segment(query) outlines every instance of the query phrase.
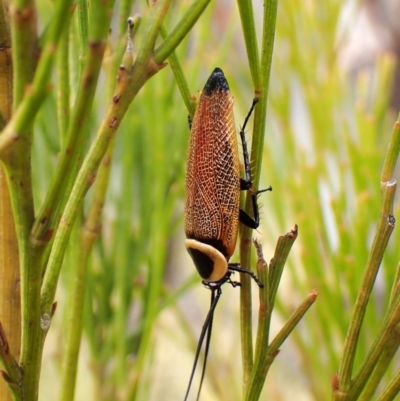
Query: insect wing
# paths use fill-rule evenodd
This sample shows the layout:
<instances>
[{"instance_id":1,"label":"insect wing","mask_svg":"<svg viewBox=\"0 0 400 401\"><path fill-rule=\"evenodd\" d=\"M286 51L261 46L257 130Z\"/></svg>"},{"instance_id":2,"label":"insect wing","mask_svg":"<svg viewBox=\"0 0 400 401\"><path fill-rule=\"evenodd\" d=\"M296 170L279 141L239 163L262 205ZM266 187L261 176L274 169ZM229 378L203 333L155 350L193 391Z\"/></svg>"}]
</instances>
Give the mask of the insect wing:
<instances>
[{"instance_id":1,"label":"insect wing","mask_svg":"<svg viewBox=\"0 0 400 401\"><path fill-rule=\"evenodd\" d=\"M185 232L187 237L211 244L221 251L228 260L233 253L236 242L239 220L240 180L238 151L234 118L233 113L233 99L222 71L218 69L213 72L206 85L201 95L192 124L187 167L185 218Z\"/></svg>"}]
</instances>

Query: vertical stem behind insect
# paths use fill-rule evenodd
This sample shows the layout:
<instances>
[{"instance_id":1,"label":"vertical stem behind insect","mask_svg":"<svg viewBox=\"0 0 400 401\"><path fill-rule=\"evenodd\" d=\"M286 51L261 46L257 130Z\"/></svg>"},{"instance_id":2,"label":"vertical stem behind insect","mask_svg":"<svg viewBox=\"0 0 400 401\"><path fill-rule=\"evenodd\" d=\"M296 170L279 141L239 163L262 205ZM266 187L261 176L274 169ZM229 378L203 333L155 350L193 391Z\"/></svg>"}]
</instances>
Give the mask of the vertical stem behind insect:
<instances>
[{"instance_id":1,"label":"vertical stem behind insect","mask_svg":"<svg viewBox=\"0 0 400 401\"><path fill-rule=\"evenodd\" d=\"M255 96L259 98L259 103L255 110L251 155L253 178L252 176L254 190L258 188L262 159L265 127L266 125L266 110L274 40L277 9L277 0L269 0L264 3L263 27L261 57L261 64L251 67ZM246 389L249 382L253 365L253 351L251 311L251 292L250 279L241 275L240 315L241 323L241 337L243 365L243 386L244 394L246 394ZM252 230L246 227L242 227L240 234L240 262L242 267L251 268L250 258L251 240ZM255 37L254 30L247 30L246 27L252 24L253 14L248 12L241 14L242 26L247 32L252 32ZM246 44L246 50L251 53L256 51L254 43L257 43L256 38L249 35L245 36ZM246 212L251 211L251 196L247 196L245 207ZM258 60L257 55L252 54L248 54L249 61L254 63Z\"/></svg>"}]
</instances>

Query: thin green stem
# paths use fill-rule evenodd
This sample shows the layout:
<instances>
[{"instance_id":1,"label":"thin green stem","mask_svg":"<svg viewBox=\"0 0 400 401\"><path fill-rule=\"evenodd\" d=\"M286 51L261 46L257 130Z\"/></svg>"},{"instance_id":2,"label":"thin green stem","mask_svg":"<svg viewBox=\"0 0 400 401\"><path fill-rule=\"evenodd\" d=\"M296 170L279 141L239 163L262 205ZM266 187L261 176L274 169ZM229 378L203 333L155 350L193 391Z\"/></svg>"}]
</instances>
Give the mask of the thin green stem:
<instances>
[{"instance_id":1,"label":"thin green stem","mask_svg":"<svg viewBox=\"0 0 400 401\"><path fill-rule=\"evenodd\" d=\"M256 30L255 26L253 6L251 1L245 0L238 0L238 4L242 27L242 30L245 42L247 54L247 57L249 61L249 67L251 72L252 80L254 88L259 88L261 85L260 64Z\"/></svg>"},{"instance_id":2,"label":"thin green stem","mask_svg":"<svg viewBox=\"0 0 400 401\"><path fill-rule=\"evenodd\" d=\"M275 250L275 254L270 263L269 275L270 291L270 303L272 308L274 307L276 295L285 264L290 251L298 235L298 229L297 224L290 232L283 236L279 237Z\"/></svg>"},{"instance_id":3,"label":"thin green stem","mask_svg":"<svg viewBox=\"0 0 400 401\"><path fill-rule=\"evenodd\" d=\"M88 255L86 244L83 240L84 232L81 233L80 227L81 223L78 218L77 223L73 230L71 238L71 252L69 253L73 266L71 292L70 290L71 297L68 302L67 318L68 324L66 327L65 338L62 355L63 354L61 380L61 387L59 397L59 401L73 401L77 374L77 363L81 341L83 309L86 279L86 270Z\"/></svg>"},{"instance_id":4,"label":"thin green stem","mask_svg":"<svg viewBox=\"0 0 400 401\"><path fill-rule=\"evenodd\" d=\"M397 324L400 320L400 296L397 295L396 299L391 306L383 324L382 325L373 345L371 347L369 354L366 358L359 371L354 377L349 395L349 399L353 400L358 398L365 385L369 379L378 361L382 356L384 350L388 343L394 331Z\"/></svg>"},{"instance_id":5,"label":"thin green stem","mask_svg":"<svg viewBox=\"0 0 400 401\"><path fill-rule=\"evenodd\" d=\"M60 160L51 186L44 202L39 212L32 231L32 236L34 243L40 244L50 229L54 229L58 218L59 211L63 209L67 200L82 158L83 144L88 136L86 131L96 89L104 53L110 20L111 11L114 5L113 1L108 1L107 6L103 3L101 7L93 6L91 26L90 40L88 44L89 49L85 67L82 73L75 105L72 114L68 130L66 143L60 155Z\"/></svg>"},{"instance_id":6,"label":"thin green stem","mask_svg":"<svg viewBox=\"0 0 400 401\"><path fill-rule=\"evenodd\" d=\"M183 39L190 31L191 29L210 2L212 0L197 0L189 9L169 35L167 37L165 41L155 50L154 55L154 61L159 64L165 61L177 47Z\"/></svg>"},{"instance_id":7,"label":"thin green stem","mask_svg":"<svg viewBox=\"0 0 400 401\"><path fill-rule=\"evenodd\" d=\"M251 378L246 393L246 400L258 400L261 391L269 368L273 361L277 351L269 346L269 335L272 313L274 306L277 287L288 255L297 237L297 227L287 234L279 238L274 255L270 263L269 269L260 270L262 274L267 276L262 283L268 283L268 287L260 291L260 304L255 356L254 365L251 374ZM259 265L260 263L260 251L259 253Z\"/></svg>"},{"instance_id":8,"label":"thin green stem","mask_svg":"<svg viewBox=\"0 0 400 401\"><path fill-rule=\"evenodd\" d=\"M278 354L279 350L283 343L297 325L304 315L312 305L315 301L317 297L316 291L312 291L306 298L303 302L290 317L284 326L279 332L271 343L269 347L269 352L270 356L274 358Z\"/></svg>"},{"instance_id":9,"label":"thin green stem","mask_svg":"<svg viewBox=\"0 0 400 401\"><path fill-rule=\"evenodd\" d=\"M65 148L65 144L68 126L69 125L70 107L70 92L69 69L69 31L64 32L60 41L59 48L57 54L57 75L58 79L57 94L57 114L59 125L61 148Z\"/></svg>"},{"instance_id":10,"label":"thin green stem","mask_svg":"<svg viewBox=\"0 0 400 401\"><path fill-rule=\"evenodd\" d=\"M259 179L261 167L266 117L266 111L273 47L277 6L277 0L271 0L264 4L264 23L261 66L250 66L255 82L259 82L261 86L255 88L255 95L260 99L255 111L251 156L253 164L253 170L254 174L252 178L254 189L258 188ZM241 340L243 367L243 380L245 392L250 379L253 363L253 353L251 325L251 290L249 278L241 275L240 318L241 322ZM250 266L250 249L252 230L244 226L241 233L240 249L241 263L246 267ZM255 34L255 30L251 29L251 14L247 14L246 19L242 20L242 24L249 24L250 30L247 36L246 45L251 53L251 57L250 62L254 62L257 58L254 48L257 39L250 37ZM249 213L251 206L251 195L247 194L245 211ZM259 70L261 70L261 80L257 79ZM247 13L251 12L247 6Z\"/></svg>"},{"instance_id":11,"label":"thin green stem","mask_svg":"<svg viewBox=\"0 0 400 401\"><path fill-rule=\"evenodd\" d=\"M118 3L120 3L119 13L119 17L118 32L122 33L126 31L126 22L128 18L131 14L130 15L132 8L133 0L122 0Z\"/></svg>"},{"instance_id":12,"label":"thin green stem","mask_svg":"<svg viewBox=\"0 0 400 401\"><path fill-rule=\"evenodd\" d=\"M77 8L79 39L79 44L80 72L84 68L86 56L88 51L89 27L88 2L84 0L77 0ZM93 2L91 9L91 13L96 12L95 8L96 9L103 7L103 5L98 5L96 6ZM101 24L95 23L98 21L92 20L90 25L93 26L101 26Z\"/></svg>"},{"instance_id":13,"label":"thin green stem","mask_svg":"<svg viewBox=\"0 0 400 401\"><path fill-rule=\"evenodd\" d=\"M52 304L46 314L40 314L40 292L42 280L41 258L43 249L43 243L32 246L30 233L33 222L33 203L30 178L30 148L29 131L35 116L48 89L47 85L50 75L50 71L54 58L54 49L70 17L68 10L70 3L66 1L57 2L55 13L46 35L44 48L31 89L16 111L14 117L5 129L0 138L6 143L8 135L11 132L13 146L6 146L3 150L2 156L5 161L9 178L12 174L13 180L9 179L14 213L16 217L16 224L20 255L21 279L22 336L20 366L24 373L23 379L21 383L21 393L24 400L37 400L41 363L43 340L43 333L49 329L52 313ZM15 139L21 140L14 144Z\"/></svg>"},{"instance_id":14,"label":"thin green stem","mask_svg":"<svg viewBox=\"0 0 400 401\"><path fill-rule=\"evenodd\" d=\"M251 386L249 386L249 391L246 398L246 401L258 401L264 384L265 378L271 365L278 354L279 350L283 343L316 300L317 294L314 290L307 297L292 315L268 347L268 352L264 355L264 359L257 368L255 364L254 375L252 378Z\"/></svg>"},{"instance_id":15,"label":"thin green stem","mask_svg":"<svg viewBox=\"0 0 400 401\"><path fill-rule=\"evenodd\" d=\"M106 114L95 139L91 146L79 172L62 216L50 256L42 288L42 312L48 312L53 301L64 252L74 221L81 206L85 195L90 187L96 175L97 169L124 115L132 100L146 81L162 67L150 62L151 50L154 45L161 24L171 0L164 0L157 3L148 19L144 36L146 40L140 49L131 73L129 73L124 66L121 67L116 92Z\"/></svg>"},{"instance_id":16,"label":"thin green stem","mask_svg":"<svg viewBox=\"0 0 400 401\"><path fill-rule=\"evenodd\" d=\"M172 52L168 58L169 64L173 72L175 80L184 101L190 117L193 118L195 110L195 104L192 99L188 84L184 73L181 65L175 52ZM166 32L164 28L162 28L162 33L163 37L167 36Z\"/></svg>"},{"instance_id":17,"label":"thin green stem","mask_svg":"<svg viewBox=\"0 0 400 401\"><path fill-rule=\"evenodd\" d=\"M267 105L273 50L274 44L276 20L278 0L271 0L264 3L263 30L261 57L261 87L255 87L255 96L259 98L259 106L255 109L254 126L254 134L252 143L251 158L254 164L254 187L258 188L259 179L261 168L262 156L264 148L264 137L266 122ZM250 207L249 198L245 206Z\"/></svg>"},{"instance_id":18,"label":"thin green stem","mask_svg":"<svg viewBox=\"0 0 400 401\"><path fill-rule=\"evenodd\" d=\"M62 373L62 381L60 397L60 401L73 401L77 372L78 359L81 340L83 321L82 321L84 309L82 307L85 300L85 293L87 270L87 262L94 243L100 232L101 228L101 215L109 182L109 178L114 141L112 141L106 153L100 166L92 201L82 230L75 228L77 232L75 244L77 251L72 257L75 263L76 268L74 274L73 286L68 319L70 323L67 328Z\"/></svg>"},{"instance_id":19,"label":"thin green stem","mask_svg":"<svg viewBox=\"0 0 400 401\"><path fill-rule=\"evenodd\" d=\"M245 393L249 384L253 367L253 348L252 325L251 313L252 309L251 290L251 281L248 275L240 274L240 281L241 285L240 290L240 310L241 344L242 356L243 378L243 392ZM240 262L241 266L249 269L251 265L250 260L250 253L251 242L249 238L246 242L242 238L240 242Z\"/></svg>"},{"instance_id":20,"label":"thin green stem","mask_svg":"<svg viewBox=\"0 0 400 401\"><path fill-rule=\"evenodd\" d=\"M31 247L30 232L34 219L32 188L30 173L31 169L29 156L31 152L30 141L32 122L49 89L47 85L51 75L50 71L54 58L54 49L68 21L70 2L66 0L57 1L55 12L46 35L44 47L34 79L30 90L19 105L13 117L0 136L0 146L3 160L5 160L10 191L16 225L20 258L21 288L22 332L20 366L24 373L23 380L21 384L21 393L24 400L37 400L41 363L41 355L42 329L46 326L51 314L51 307L48 315L40 316L40 289L42 276L41 265L41 253ZM18 58L23 62L27 57ZM15 53L15 57L21 56ZM14 142L19 139L18 143Z\"/></svg>"},{"instance_id":21,"label":"thin green stem","mask_svg":"<svg viewBox=\"0 0 400 401\"><path fill-rule=\"evenodd\" d=\"M377 401L390 401L395 400L396 396L400 393L400 370L398 370L393 378L390 382L389 384L382 393L377 399Z\"/></svg>"},{"instance_id":22,"label":"thin green stem","mask_svg":"<svg viewBox=\"0 0 400 401\"><path fill-rule=\"evenodd\" d=\"M268 351L269 337L269 325L271 313L271 306L269 302L270 297L269 292L268 266L263 257L261 247L256 240L254 240L257 250L258 257L257 266L257 271L258 277L265 287L259 290L259 297L260 303L259 308L258 321L257 336L255 350L255 359L254 364L250 373L251 374L247 386L245 386L245 399L248 400L248 394L251 393L252 383L254 379L254 372L258 372L261 361Z\"/></svg>"},{"instance_id":23,"label":"thin green stem","mask_svg":"<svg viewBox=\"0 0 400 401\"><path fill-rule=\"evenodd\" d=\"M395 181L388 181L384 187L382 197L382 207L380 220L371 249L360 289L357 298L350 325L346 338L343 353L343 357L338 376L340 388L337 394L348 393L351 389L351 378L358 341L368 302L384 252L391 234L394 228L393 209L393 203L396 187Z\"/></svg>"},{"instance_id":24,"label":"thin green stem","mask_svg":"<svg viewBox=\"0 0 400 401\"><path fill-rule=\"evenodd\" d=\"M362 393L358 399L360 401L366 401L371 400L377 389L384 375L387 371L389 365L395 356L400 344L400 329L398 325L391 332L388 340L384 346L383 350L371 375L368 380Z\"/></svg>"},{"instance_id":25,"label":"thin green stem","mask_svg":"<svg viewBox=\"0 0 400 401\"><path fill-rule=\"evenodd\" d=\"M4 151L18 140L26 140L35 117L50 88L48 84L51 75L50 71L53 63L55 53L55 49L60 37L68 22L71 15L71 0L61 0L56 3L56 9L45 38L45 42L40 60L29 92L25 94L23 101L20 103L12 118L0 136L0 156L3 157ZM21 59L23 60L27 59L25 55Z\"/></svg>"},{"instance_id":26,"label":"thin green stem","mask_svg":"<svg viewBox=\"0 0 400 401\"><path fill-rule=\"evenodd\" d=\"M395 276L394 277L393 283L391 291L389 304L391 304L393 301L397 296L400 291L399 281L400 279L400 263L398 263Z\"/></svg>"},{"instance_id":27,"label":"thin green stem","mask_svg":"<svg viewBox=\"0 0 400 401\"><path fill-rule=\"evenodd\" d=\"M37 40L37 13L34 0L18 0L10 4L10 16L12 40L12 56L14 73L13 92L13 110L16 110L18 106L24 98L27 85L31 83L36 66Z\"/></svg>"},{"instance_id":28,"label":"thin green stem","mask_svg":"<svg viewBox=\"0 0 400 401\"><path fill-rule=\"evenodd\" d=\"M393 178L394 171L397 161L400 149L400 113L398 118L394 125L386 156L385 158L381 176L381 182L384 183L388 181Z\"/></svg>"}]
</instances>

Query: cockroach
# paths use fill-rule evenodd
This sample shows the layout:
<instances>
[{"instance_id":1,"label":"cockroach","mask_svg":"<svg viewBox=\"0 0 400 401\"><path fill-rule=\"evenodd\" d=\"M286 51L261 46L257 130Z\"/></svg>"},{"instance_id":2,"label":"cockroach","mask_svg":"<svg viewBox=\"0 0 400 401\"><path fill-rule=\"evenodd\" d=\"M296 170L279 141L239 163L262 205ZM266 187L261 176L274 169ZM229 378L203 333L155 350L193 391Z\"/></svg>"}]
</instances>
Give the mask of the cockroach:
<instances>
[{"instance_id":1,"label":"cockroach","mask_svg":"<svg viewBox=\"0 0 400 401\"><path fill-rule=\"evenodd\" d=\"M240 177L239 155L233 109L233 98L223 71L219 68L215 68L202 91L192 122L189 122L191 129L186 178L185 231L186 236L185 245L206 288L211 289L211 305L200 335L193 366L185 398L187 400L203 341L206 335L205 358L197 398L199 398L205 372L215 308L221 295L221 287L226 281L235 287L241 284L230 279L234 272L249 274L261 288L263 285L252 271L240 267L239 263L230 263L229 260L235 249L240 222L255 230L259 225L259 215L256 195L272 188L258 191L252 191L251 169L244 131L248 121L259 99L255 99L240 131L243 153L245 179ZM240 190L251 190L254 219L240 209Z\"/></svg>"}]
</instances>

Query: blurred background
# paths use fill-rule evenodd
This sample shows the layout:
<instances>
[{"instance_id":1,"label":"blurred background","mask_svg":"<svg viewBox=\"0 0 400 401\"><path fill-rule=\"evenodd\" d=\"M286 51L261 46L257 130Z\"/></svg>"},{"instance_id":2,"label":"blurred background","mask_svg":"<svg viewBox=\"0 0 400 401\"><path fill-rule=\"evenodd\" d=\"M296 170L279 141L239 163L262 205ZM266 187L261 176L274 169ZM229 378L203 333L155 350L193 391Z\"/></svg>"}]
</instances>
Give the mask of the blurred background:
<instances>
[{"instance_id":1,"label":"blurred background","mask_svg":"<svg viewBox=\"0 0 400 401\"><path fill-rule=\"evenodd\" d=\"M255 235L262 242L266 261L271 260L278 237L298 225L299 236L288 259L278 293L271 338L312 289L318 292L317 301L282 347L267 378L262 399L281 400L326 400L330 398L332 376L337 372L347 328L379 214L380 198L380 171L392 128L400 107L400 77L398 62L400 52L399 3L392 0L342 1L283 1L279 3L260 187L273 186L273 192L260 195L261 224ZM192 365L196 345L209 305L210 293L204 288L184 247L183 216L186 155L189 136L188 113L176 85L171 69L167 66L147 83L134 101L119 130L115 146L109 190L104 208L102 230L88 265L84 325L75 401L100 400L183 400ZM219 0L211 3L177 53L193 96L198 96L212 70L217 66L223 69L235 100L235 117L238 130L251 105L254 95L236 2ZM206 377L201 400L242 400L239 312L239 290L225 285L216 313ZM70 289L74 281L74 271L67 254L57 297L58 309L46 342L42 371L40 400L56 400L60 384L60 368ZM55 93L46 100L35 127L35 150L32 163L35 181L36 205L41 204L51 179L59 148L55 97ZM399 258L399 235L395 231L388 246L369 306L357 356L356 367L372 342L385 312ZM95 134L111 98L109 88L114 84L105 73L99 85L91 118L91 135ZM191 2L174 2L164 26L171 31ZM109 52L113 52L120 24L117 5ZM256 1L256 25L261 37L263 3ZM146 5L140 3L131 11L146 14ZM41 18L45 19L48 1L41 1ZM193 385L194 397L200 375L199 370ZM257 312L257 291L254 291L254 316ZM391 377L398 364L397 359L386 377ZM134 43L138 48L141 38L140 28ZM246 135L251 144L250 123ZM71 60L71 75L77 58ZM236 252L231 261L239 260Z\"/></svg>"}]
</instances>

